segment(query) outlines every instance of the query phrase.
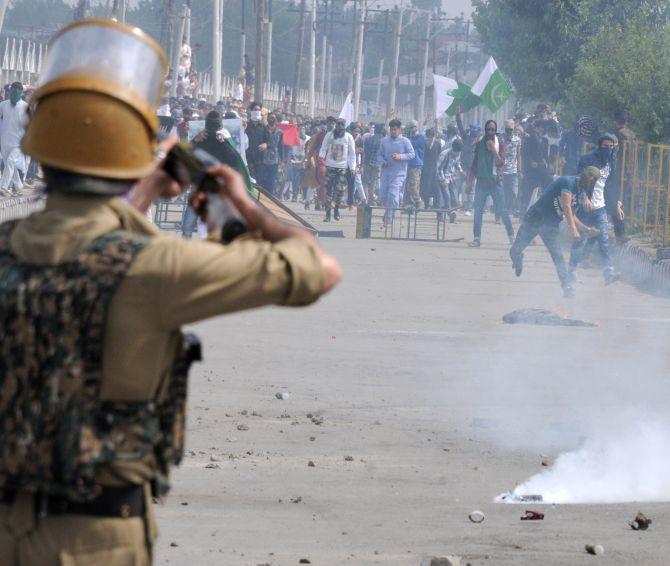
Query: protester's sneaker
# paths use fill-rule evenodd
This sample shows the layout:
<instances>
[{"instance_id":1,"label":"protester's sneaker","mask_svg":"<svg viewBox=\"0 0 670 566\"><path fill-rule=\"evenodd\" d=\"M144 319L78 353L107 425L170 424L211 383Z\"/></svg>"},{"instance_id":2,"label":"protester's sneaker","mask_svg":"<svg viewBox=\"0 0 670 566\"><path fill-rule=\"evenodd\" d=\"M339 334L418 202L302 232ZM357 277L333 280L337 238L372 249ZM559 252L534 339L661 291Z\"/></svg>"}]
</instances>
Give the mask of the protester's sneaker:
<instances>
[{"instance_id":1,"label":"protester's sneaker","mask_svg":"<svg viewBox=\"0 0 670 566\"><path fill-rule=\"evenodd\" d=\"M481 243L479 239L474 239L472 242L468 243L468 245L469 247L478 248L481 246Z\"/></svg>"},{"instance_id":2,"label":"protester's sneaker","mask_svg":"<svg viewBox=\"0 0 670 566\"><path fill-rule=\"evenodd\" d=\"M455 211L451 211L450 213L449 211L449 221L451 224L455 223L457 216L456 212Z\"/></svg>"},{"instance_id":3,"label":"protester's sneaker","mask_svg":"<svg viewBox=\"0 0 670 566\"><path fill-rule=\"evenodd\" d=\"M339 221L340 219L340 213L338 208L335 208L334 213L334 220Z\"/></svg>"},{"instance_id":4,"label":"protester's sneaker","mask_svg":"<svg viewBox=\"0 0 670 566\"><path fill-rule=\"evenodd\" d=\"M573 287L568 284L563 286L563 294L564 298L572 298L575 296Z\"/></svg>"},{"instance_id":5,"label":"protester's sneaker","mask_svg":"<svg viewBox=\"0 0 670 566\"><path fill-rule=\"evenodd\" d=\"M470 217L468 216L472 216L472 212L468 210L467 209L464 213L464 215Z\"/></svg>"},{"instance_id":6,"label":"protester's sneaker","mask_svg":"<svg viewBox=\"0 0 670 566\"><path fill-rule=\"evenodd\" d=\"M620 274L616 272L613 270L606 270L604 274L605 284L605 285L609 285L616 282L620 279Z\"/></svg>"},{"instance_id":7,"label":"protester's sneaker","mask_svg":"<svg viewBox=\"0 0 670 566\"><path fill-rule=\"evenodd\" d=\"M517 277L519 277L522 275L523 267L523 253L516 255L510 254L512 261L514 270Z\"/></svg>"}]
</instances>

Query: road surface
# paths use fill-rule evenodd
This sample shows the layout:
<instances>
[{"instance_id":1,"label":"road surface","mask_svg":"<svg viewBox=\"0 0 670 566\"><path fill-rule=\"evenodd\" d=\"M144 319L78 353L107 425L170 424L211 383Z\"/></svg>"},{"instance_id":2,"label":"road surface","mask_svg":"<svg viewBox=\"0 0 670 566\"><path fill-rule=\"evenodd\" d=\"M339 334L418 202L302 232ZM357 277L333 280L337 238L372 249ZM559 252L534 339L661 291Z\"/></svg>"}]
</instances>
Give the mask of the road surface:
<instances>
[{"instance_id":1,"label":"road surface","mask_svg":"<svg viewBox=\"0 0 670 566\"><path fill-rule=\"evenodd\" d=\"M670 508L658 502L637 503L523 506L494 503L493 498L545 469L540 462L606 433L615 438L667 408L665 347L670 327L670 301L641 292L623 282L605 288L597 270L583 271L575 299L564 300L549 257L542 244L528 249L524 275L517 280L510 266L505 232L486 215L482 249L469 249L465 243L412 242L353 239L354 214L346 211L342 222L323 225L320 213L306 213L319 229L344 229L347 238L322 238L322 244L342 261L344 283L317 304L305 309L270 308L211 320L193 327L203 340L205 361L195 367L190 383L188 449L186 460L173 476L173 490L166 503L157 507L160 535L157 547L158 565L294 565L304 558L317 565L419 565L428 556L458 555L472 565L518 565L644 564L648 566L668 564ZM546 327L502 324L503 314L522 307L545 308L601 324L596 328ZM634 532L626 525L640 509L655 520L649 532ZM630 473L664 463L628 460L625 445L620 466ZM448 235L471 239L472 220L461 216ZM546 513L544 522L519 521L526 508ZM597 558L584 553L584 544L603 544L607 554ZM482 524L471 524L467 515L477 508L487 516ZM277 392L289 393L289 399L276 399Z\"/></svg>"}]
</instances>

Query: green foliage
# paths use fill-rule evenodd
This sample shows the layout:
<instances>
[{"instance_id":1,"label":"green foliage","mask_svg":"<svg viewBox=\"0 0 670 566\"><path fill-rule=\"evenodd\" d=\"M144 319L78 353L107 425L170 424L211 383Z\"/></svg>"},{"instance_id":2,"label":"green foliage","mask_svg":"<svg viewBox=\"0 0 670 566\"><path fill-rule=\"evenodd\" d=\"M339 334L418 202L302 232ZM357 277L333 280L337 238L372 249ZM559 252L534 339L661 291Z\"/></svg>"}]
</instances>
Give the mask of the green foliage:
<instances>
[{"instance_id":1,"label":"green foliage","mask_svg":"<svg viewBox=\"0 0 670 566\"><path fill-rule=\"evenodd\" d=\"M494 56L504 74L510 78L517 92L522 98L551 101L571 113L588 112L604 120L610 119L614 110L627 110L631 115L633 128L648 140L670 140L670 115L668 111L670 93L670 3L665 0L639 0L632 2L605 0L545 0L534 2L523 0L472 0L475 10L473 18L486 50Z\"/></svg>"}]
</instances>

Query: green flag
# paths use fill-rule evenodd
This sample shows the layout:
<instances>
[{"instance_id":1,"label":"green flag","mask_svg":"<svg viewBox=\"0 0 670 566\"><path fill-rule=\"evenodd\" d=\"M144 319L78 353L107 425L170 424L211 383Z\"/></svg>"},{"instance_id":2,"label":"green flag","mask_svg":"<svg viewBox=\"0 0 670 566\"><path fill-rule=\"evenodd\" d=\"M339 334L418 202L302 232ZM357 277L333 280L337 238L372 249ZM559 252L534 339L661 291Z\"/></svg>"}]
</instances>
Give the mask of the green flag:
<instances>
[{"instance_id":1,"label":"green flag","mask_svg":"<svg viewBox=\"0 0 670 566\"><path fill-rule=\"evenodd\" d=\"M464 83L458 82L458 88L448 92L449 96L453 97L453 101L446 111L447 115L454 116L458 113L466 112L479 105L481 101L479 97L473 94L470 87Z\"/></svg>"},{"instance_id":2,"label":"green flag","mask_svg":"<svg viewBox=\"0 0 670 566\"><path fill-rule=\"evenodd\" d=\"M496 112L505 102L509 97L511 93L510 86L499 70L493 58L491 56L472 88L472 93L480 98L491 112Z\"/></svg>"}]
</instances>

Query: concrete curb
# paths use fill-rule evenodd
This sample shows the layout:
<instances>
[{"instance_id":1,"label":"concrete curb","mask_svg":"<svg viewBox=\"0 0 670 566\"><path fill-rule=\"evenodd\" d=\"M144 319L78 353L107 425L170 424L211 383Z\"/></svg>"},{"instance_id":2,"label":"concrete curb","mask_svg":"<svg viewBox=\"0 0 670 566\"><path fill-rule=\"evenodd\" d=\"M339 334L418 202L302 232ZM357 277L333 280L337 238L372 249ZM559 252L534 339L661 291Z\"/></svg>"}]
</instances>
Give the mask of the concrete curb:
<instances>
[{"instance_id":1,"label":"concrete curb","mask_svg":"<svg viewBox=\"0 0 670 566\"><path fill-rule=\"evenodd\" d=\"M615 262L623 280L646 290L670 296L670 260L657 260L651 256L649 252L631 243L615 248Z\"/></svg>"}]
</instances>

